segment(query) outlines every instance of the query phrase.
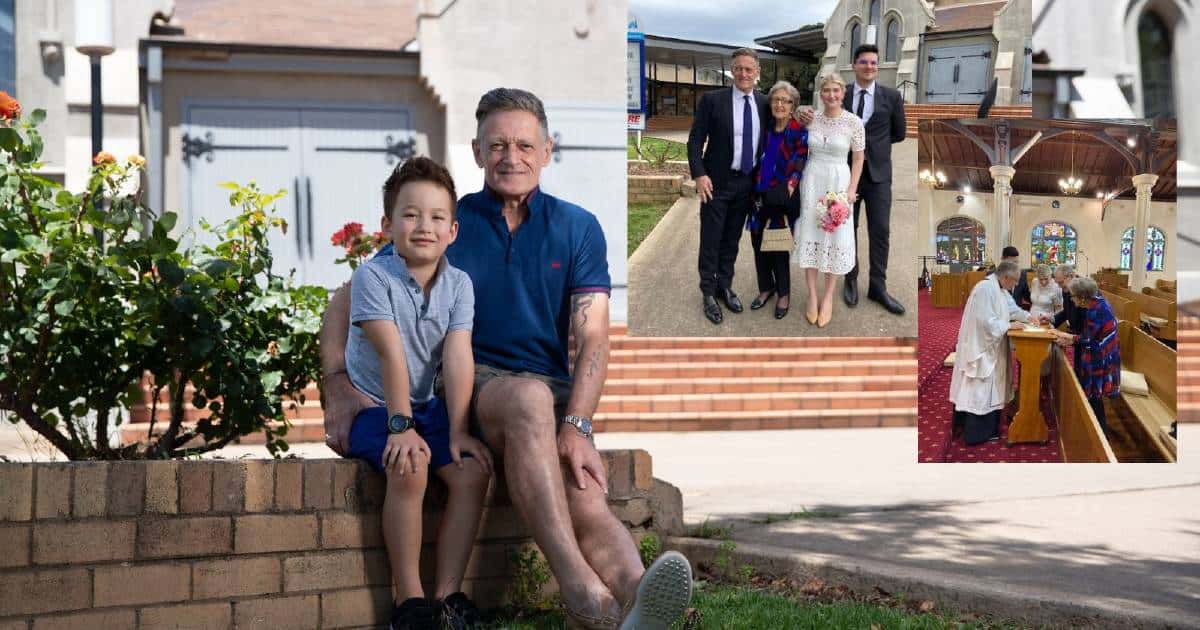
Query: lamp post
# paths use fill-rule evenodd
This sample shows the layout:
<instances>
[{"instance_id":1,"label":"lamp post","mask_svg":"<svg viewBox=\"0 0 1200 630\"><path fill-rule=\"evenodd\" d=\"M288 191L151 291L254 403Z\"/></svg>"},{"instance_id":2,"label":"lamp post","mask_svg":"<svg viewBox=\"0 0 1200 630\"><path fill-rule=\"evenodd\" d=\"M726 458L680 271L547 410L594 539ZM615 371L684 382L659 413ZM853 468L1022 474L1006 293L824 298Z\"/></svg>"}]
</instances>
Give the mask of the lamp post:
<instances>
[{"instance_id":1,"label":"lamp post","mask_svg":"<svg viewBox=\"0 0 1200 630\"><path fill-rule=\"evenodd\" d=\"M103 106L101 88L101 59L115 51L113 44L112 5L111 0L74 0L75 50L89 57L91 69L91 150L92 157L101 152L103 141ZM97 228L96 233L97 240L102 242L102 232Z\"/></svg>"}]
</instances>

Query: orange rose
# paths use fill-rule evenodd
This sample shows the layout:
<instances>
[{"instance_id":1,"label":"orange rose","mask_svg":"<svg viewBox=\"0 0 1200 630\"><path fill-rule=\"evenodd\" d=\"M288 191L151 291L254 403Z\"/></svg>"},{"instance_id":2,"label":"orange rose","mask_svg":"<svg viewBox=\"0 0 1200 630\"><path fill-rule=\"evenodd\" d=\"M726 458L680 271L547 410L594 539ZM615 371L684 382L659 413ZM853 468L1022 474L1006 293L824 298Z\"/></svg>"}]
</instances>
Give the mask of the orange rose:
<instances>
[{"instance_id":1,"label":"orange rose","mask_svg":"<svg viewBox=\"0 0 1200 630\"><path fill-rule=\"evenodd\" d=\"M16 119L21 115L21 107L19 102L4 91L0 91L0 120Z\"/></svg>"},{"instance_id":2,"label":"orange rose","mask_svg":"<svg viewBox=\"0 0 1200 630\"><path fill-rule=\"evenodd\" d=\"M111 153L104 151L100 151L94 158L92 163L96 166L100 166L104 164L114 163L117 159Z\"/></svg>"}]
</instances>

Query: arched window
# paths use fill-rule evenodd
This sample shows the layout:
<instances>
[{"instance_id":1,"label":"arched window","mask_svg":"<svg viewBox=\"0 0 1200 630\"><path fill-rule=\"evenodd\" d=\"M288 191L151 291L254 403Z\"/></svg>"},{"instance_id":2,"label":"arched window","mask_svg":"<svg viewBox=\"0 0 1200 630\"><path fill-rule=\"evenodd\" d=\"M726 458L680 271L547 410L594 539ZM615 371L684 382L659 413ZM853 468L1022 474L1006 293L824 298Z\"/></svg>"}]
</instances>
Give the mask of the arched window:
<instances>
[{"instance_id":1,"label":"arched window","mask_svg":"<svg viewBox=\"0 0 1200 630\"><path fill-rule=\"evenodd\" d=\"M851 27L850 36L850 64L853 65L854 61L854 53L858 48L861 42L861 32L859 23L855 22Z\"/></svg>"},{"instance_id":2,"label":"arched window","mask_svg":"<svg viewBox=\"0 0 1200 630\"><path fill-rule=\"evenodd\" d=\"M1156 227L1150 226L1147 229L1145 268L1148 271L1162 271L1165 258L1165 234ZM1134 228L1130 227L1122 234L1120 264L1120 269L1126 271L1131 270L1131 255L1134 244Z\"/></svg>"},{"instance_id":3,"label":"arched window","mask_svg":"<svg viewBox=\"0 0 1200 630\"><path fill-rule=\"evenodd\" d=\"M937 225L935 238L937 259L938 264L965 265L979 265L983 263L986 249L985 227L978 221L970 217L962 216L954 216L942 221Z\"/></svg>"},{"instance_id":4,"label":"arched window","mask_svg":"<svg viewBox=\"0 0 1200 630\"><path fill-rule=\"evenodd\" d=\"M1170 30L1159 14L1153 11L1145 11L1138 20L1138 38L1142 87L1143 115L1148 118L1175 118L1172 78L1173 66L1172 60L1173 44Z\"/></svg>"},{"instance_id":5,"label":"arched window","mask_svg":"<svg viewBox=\"0 0 1200 630\"><path fill-rule=\"evenodd\" d=\"M1059 222L1051 221L1036 226L1032 231L1030 248L1033 264L1047 264L1053 266L1064 264L1076 265L1077 240L1075 230L1070 226Z\"/></svg>"},{"instance_id":6,"label":"arched window","mask_svg":"<svg viewBox=\"0 0 1200 630\"><path fill-rule=\"evenodd\" d=\"M880 18L880 4L879 0L872 0L870 5L868 25L878 25Z\"/></svg>"},{"instance_id":7,"label":"arched window","mask_svg":"<svg viewBox=\"0 0 1200 630\"><path fill-rule=\"evenodd\" d=\"M899 55L899 20L894 18L888 22L886 30L886 44L884 61L889 62L897 62Z\"/></svg>"}]
</instances>

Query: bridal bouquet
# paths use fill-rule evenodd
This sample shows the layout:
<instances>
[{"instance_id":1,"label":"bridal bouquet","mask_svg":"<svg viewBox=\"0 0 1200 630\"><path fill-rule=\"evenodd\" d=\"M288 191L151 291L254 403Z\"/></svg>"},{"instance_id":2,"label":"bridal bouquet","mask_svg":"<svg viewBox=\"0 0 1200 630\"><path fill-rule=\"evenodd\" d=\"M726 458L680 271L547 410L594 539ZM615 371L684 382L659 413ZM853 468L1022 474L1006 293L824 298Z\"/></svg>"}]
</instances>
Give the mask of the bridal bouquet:
<instances>
[{"instance_id":1,"label":"bridal bouquet","mask_svg":"<svg viewBox=\"0 0 1200 630\"><path fill-rule=\"evenodd\" d=\"M820 221L820 226L824 231L832 233L850 217L850 210L844 193L827 192L824 196L818 199L818 204L821 208Z\"/></svg>"}]
</instances>

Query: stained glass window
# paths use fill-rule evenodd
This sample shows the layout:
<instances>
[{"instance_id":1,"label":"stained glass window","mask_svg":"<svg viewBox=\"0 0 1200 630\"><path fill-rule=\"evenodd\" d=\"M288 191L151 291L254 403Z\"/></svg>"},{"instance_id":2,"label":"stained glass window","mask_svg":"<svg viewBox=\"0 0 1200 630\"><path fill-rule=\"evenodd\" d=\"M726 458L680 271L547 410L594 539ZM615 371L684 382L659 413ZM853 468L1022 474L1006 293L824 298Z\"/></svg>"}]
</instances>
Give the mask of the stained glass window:
<instances>
[{"instance_id":1,"label":"stained glass window","mask_svg":"<svg viewBox=\"0 0 1200 630\"><path fill-rule=\"evenodd\" d=\"M1165 258L1165 234L1156 227L1148 226L1147 231L1145 269L1149 271L1162 271ZM1134 244L1134 228L1130 227L1122 234L1121 246L1120 269L1127 271L1131 269L1131 255Z\"/></svg>"},{"instance_id":2,"label":"stained glass window","mask_svg":"<svg viewBox=\"0 0 1200 630\"><path fill-rule=\"evenodd\" d=\"M1041 223L1032 230L1031 249L1033 264L1047 264L1053 266L1064 264L1076 265L1077 240L1075 230L1071 226L1058 222L1052 222Z\"/></svg>"},{"instance_id":3,"label":"stained glass window","mask_svg":"<svg viewBox=\"0 0 1200 630\"><path fill-rule=\"evenodd\" d=\"M968 217L956 216L945 220L938 224L935 238L937 262L941 264L953 264L979 265L983 263L986 249L986 239L982 224Z\"/></svg>"}]
</instances>

